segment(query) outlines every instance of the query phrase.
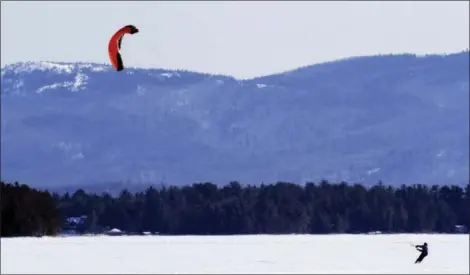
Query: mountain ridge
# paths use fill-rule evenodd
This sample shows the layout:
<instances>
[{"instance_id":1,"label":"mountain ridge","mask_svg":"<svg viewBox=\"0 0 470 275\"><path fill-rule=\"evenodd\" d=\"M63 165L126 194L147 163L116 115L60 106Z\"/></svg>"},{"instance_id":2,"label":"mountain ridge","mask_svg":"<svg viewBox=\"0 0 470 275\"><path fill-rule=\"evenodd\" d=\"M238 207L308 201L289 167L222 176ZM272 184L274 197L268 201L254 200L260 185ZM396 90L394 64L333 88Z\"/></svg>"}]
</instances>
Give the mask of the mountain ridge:
<instances>
[{"instance_id":1,"label":"mountain ridge","mask_svg":"<svg viewBox=\"0 0 470 275\"><path fill-rule=\"evenodd\" d=\"M270 76L276 76L290 73L294 73L301 70L316 66L334 65L335 64L347 61L352 61L370 58L403 56L419 58L434 57L444 57L460 55L469 53L468 49L457 52L449 53L436 53L418 54L409 52L401 53L393 53L372 55L356 56L347 57L300 66L279 72L271 73L248 78L238 78L229 74L216 73L202 72L204 71L188 70L183 68L177 69L172 69L160 67L156 67L126 66L126 69L139 70L158 70L172 72L189 72L203 75L227 77L240 81L249 81L264 78ZM1 70L7 69L11 69L11 67L17 67L21 65L37 65L38 63L42 64L59 65L68 65L86 67L97 67L103 70L109 70L114 71L113 67L108 63L105 63L89 61L61 61L41 60L39 61L21 61L5 64L1 68Z\"/></svg>"}]
</instances>

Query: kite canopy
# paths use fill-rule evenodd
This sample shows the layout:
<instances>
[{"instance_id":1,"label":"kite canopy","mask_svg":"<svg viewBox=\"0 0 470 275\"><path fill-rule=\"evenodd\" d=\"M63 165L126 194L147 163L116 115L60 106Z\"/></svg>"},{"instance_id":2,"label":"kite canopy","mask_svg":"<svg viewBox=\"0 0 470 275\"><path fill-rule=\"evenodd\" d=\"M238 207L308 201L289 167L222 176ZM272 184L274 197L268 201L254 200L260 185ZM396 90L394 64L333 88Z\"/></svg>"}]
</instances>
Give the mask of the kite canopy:
<instances>
[{"instance_id":1,"label":"kite canopy","mask_svg":"<svg viewBox=\"0 0 470 275\"><path fill-rule=\"evenodd\" d=\"M120 52L122 40L124 35L126 34L130 34L132 35L139 32L139 31L135 26L131 25L127 25L117 31L111 38L109 42L108 48L108 52L111 63L114 68L118 71L122 71L124 68L123 61Z\"/></svg>"}]
</instances>

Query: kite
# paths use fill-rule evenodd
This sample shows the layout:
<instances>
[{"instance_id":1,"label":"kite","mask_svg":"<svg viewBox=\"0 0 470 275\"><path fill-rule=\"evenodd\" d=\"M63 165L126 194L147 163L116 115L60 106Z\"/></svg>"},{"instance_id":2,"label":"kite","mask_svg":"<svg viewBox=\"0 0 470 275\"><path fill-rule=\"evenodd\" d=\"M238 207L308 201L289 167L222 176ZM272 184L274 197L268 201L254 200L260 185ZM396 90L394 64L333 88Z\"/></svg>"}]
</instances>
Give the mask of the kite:
<instances>
[{"instance_id":1,"label":"kite","mask_svg":"<svg viewBox=\"0 0 470 275\"><path fill-rule=\"evenodd\" d=\"M111 38L109 42L108 48L108 52L111 63L114 68L118 71L122 71L124 68L123 61L120 52L122 40L125 34L130 34L132 35L139 32L139 31L135 26L131 25L127 25L118 30Z\"/></svg>"}]
</instances>

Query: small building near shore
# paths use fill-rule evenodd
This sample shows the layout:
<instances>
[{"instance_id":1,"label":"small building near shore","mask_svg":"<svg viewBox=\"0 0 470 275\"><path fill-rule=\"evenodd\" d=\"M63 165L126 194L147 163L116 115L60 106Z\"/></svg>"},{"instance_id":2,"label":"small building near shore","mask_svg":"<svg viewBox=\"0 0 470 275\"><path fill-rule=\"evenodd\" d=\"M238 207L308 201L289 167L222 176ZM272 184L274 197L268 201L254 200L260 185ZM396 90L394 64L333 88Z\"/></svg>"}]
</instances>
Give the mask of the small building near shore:
<instances>
[{"instance_id":1,"label":"small building near shore","mask_svg":"<svg viewBox=\"0 0 470 275\"><path fill-rule=\"evenodd\" d=\"M116 228L114 228L106 232L106 235L111 236L121 236L125 234L126 233Z\"/></svg>"},{"instance_id":2,"label":"small building near shore","mask_svg":"<svg viewBox=\"0 0 470 275\"><path fill-rule=\"evenodd\" d=\"M466 226L464 225L455 225L455 232L460 234L464 233L468 233L468 230Z\"/></svg>"}]
</instances>

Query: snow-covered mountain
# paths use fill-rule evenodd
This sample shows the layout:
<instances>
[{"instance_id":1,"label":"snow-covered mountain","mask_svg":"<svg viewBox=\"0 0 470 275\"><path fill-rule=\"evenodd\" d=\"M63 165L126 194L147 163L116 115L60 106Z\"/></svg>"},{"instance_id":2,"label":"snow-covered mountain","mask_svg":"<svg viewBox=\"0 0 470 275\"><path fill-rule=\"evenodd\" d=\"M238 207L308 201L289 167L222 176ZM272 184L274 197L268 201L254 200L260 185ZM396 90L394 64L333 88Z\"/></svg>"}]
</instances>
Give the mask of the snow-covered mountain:
<instances>
[{"instance_id":1,"label":"snow-covered mountain","mask_svg":"<svg viewBox=\"0 0 470 275\"><path fill-rule=\"evenodd\" d=\"M232 180L253 184L283 180L299 182L324 179L374 183L379 180L393 184L429 183L468 183L469 175L469 52L442 56L391 55L354 58L310 66L279 74L242 81L232 77L191 72L130 68L118 73L107 65L78 63L35 62L11 64L1 70L1 175L3 180L16 180L39 187L81 185L123 181L150 183L186 184L204 180L224 184Z\"/></svg>"}]
</instances>

